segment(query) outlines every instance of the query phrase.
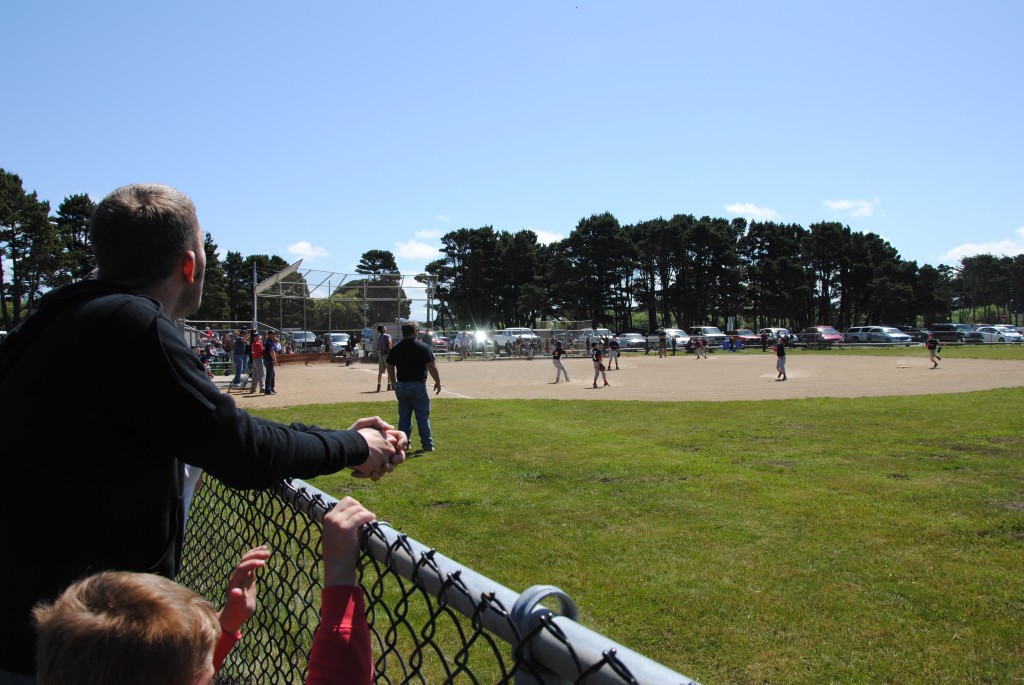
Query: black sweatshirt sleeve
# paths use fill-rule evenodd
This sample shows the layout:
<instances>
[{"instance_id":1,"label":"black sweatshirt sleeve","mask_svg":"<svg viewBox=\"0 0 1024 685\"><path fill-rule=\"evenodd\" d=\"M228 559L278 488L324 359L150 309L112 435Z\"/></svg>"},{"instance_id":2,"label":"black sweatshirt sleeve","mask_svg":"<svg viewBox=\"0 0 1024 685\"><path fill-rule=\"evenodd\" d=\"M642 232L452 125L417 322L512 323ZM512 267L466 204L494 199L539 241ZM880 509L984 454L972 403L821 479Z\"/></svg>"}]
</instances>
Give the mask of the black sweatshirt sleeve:
<instances>
[{"instance_id":1,"label":"black sweatshirt sleeve","mask_svg":"<svg viewBox=\"0 0 1024 685\"><path fill-rule=\"evenodd\" d=\"M181 460L204 469L232 488L266 488L281 478L293 477L306 479L362 464L370 454L366 442L357 431L328 429L297 423L288 425L252 416L237 406L233 397L220 391L206 374L201 363L171 323L161 316L154 323L154 332L165 352L159 366L146 372L161 385L153 389L165 396L164 411L173 414L163 423L178 426L177 431L164 431L161 448L172 450ZM153 425L152 417L137 416L138 425Z\"/></svg>"}]
</instances>

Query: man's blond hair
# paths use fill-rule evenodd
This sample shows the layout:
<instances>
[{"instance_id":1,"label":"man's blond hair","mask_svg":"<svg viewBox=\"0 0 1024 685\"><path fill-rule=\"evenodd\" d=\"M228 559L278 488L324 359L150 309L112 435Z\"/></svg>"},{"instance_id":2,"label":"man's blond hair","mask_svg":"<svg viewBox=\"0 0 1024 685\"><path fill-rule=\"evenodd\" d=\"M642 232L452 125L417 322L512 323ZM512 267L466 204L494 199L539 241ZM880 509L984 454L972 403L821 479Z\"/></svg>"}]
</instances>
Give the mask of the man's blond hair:
<instances>
[{"instance_id":1,"label":"man's blond hair","mask_svg":"<svg viewBox=\"0 0 1024 685\"><path fill-rule=\"evenodd\" d=\"M194 592L164 577L151 574L106 571L74 582L54 603L40 603L32 610L38 634L37 653L37 685L188 685L210 665L221 629L212 605Z\"/></svg>"}]
</instances>

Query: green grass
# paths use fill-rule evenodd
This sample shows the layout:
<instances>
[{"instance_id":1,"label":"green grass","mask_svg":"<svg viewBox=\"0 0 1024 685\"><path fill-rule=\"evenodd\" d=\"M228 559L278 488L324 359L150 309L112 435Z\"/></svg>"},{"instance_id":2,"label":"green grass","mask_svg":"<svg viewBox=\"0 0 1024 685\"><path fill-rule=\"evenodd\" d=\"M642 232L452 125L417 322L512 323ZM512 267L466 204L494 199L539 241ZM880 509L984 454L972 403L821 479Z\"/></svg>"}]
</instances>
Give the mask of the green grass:
<instances>
[{"instance_id":1,"label":"green grass","mask_svg":"<svg viewBox=\"0 0 1024 685\"><path fill-rule=\"evenodd\" d=\"M582 624L703 683L1018 683L1024 680L1024 388L940 396L712 403L599 402L434 400L432 418L439 449L431 456L414 458L376 485L341 474L318 479L314 485L336 496L351 494L414 539L518 592L534 584L555 584L576 600ZM358 405L320 405L254 412L271 418L342 427L361 414L395 420L393 402ZM1006 348L946 348L949 355L1003 354Z\"/></svg>"},{"instance_id":2,"label":"green grass","mask_svg":"<svg viewBox=\"0 0 1024 685\"><path fill-rule=\"evenodd\" d=\"M1024 361L1024 345L1016 344L944 344L940 355L946 358L1009 360ZM911 345L910 347L893 345L886 347L860 347L838 346L831 349L799 348L797 354L817 354L835 356L853 355L894 356L918 355L926 358L928 353L919 345Z\"/></svg>"}]
</instances>

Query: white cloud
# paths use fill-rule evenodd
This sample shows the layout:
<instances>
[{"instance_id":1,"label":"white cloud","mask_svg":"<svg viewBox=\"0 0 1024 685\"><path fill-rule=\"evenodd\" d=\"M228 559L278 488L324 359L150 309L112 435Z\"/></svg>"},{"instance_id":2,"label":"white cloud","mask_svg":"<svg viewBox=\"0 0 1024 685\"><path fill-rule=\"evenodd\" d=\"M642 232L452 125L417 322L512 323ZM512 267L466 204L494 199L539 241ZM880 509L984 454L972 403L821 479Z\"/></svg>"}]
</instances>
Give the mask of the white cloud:
<instances>
[{"instance_id":1,"label":"white cloud","mask_svg":"<svg viewBox=\"0 0 1024 685\"><path fill-rule=\"evenodd\" d=\"M987 243L966 243L955 247L939 257L942 263L953 264L965 257L970 257L982 254L991 254L995 256L1015 256L1024 253L1024 225L1014 231L1015 236L1004 240Z\"/></svg>"},{"instance_id":2,"label":"white cloud","mask_svg":"<svg viewBox=\"0 0 1024 685\"><path fill-rule=\"evenodd\" d=\"M537 236L538 244L546 245L563 240L565 236L554 232L532 229Z\"/></svg>"},{"instance_id":3,"label":"white cloud","mask_svg":"<svg viewBox=\"0 0 1024 685\"><path fill-rule=\"evenodd\" d=\"M287 247L287 252L292 255L304 259L328 258L330 254L325 248L313 246L309 241L300 241Z\"/></svg>"},{"instance_id":4,"label":"white cloud","mask_svg":"<svg viewBox=\"0 0 1024 685\"><path fill-rule=\"evenodd\" d=\"M778 214L774 209L765 207L760 207L752 203L733 203L725 206L726 211L732 214L746 218L749 220L764 221L773 220L778 218Z\"/></svg>"},{"instance_id":5,"label":"white cloud","mask_svg":"<svg viewBox=\"0 0 1024 685\"><path fill-rule=\"evenodd\" d=\"M419 230L415 232L416 237L426 239L435 238L439 236L440 232L436 230L426 229L424 230Z\"/></svg>"},{"instance_id":6,"label":"white cloud","mask_svg":"<svg viewBox=\"0 0 1024 685\"><path fill-rule=\"evenodd\" d=\"M404 243L396 241L397 253L398 258L414 260L432 260L437 259L440 255L440 251L435 247L426 243L421 242L414 240Z\"/></svg>"},{"instance_id":7,"label":"white cloud","mask_svg":"<svg viewBox=\"0 0 1024 685\"><path fill-rule=\"evenodd\" d=\"M880 205L880 199L876 197L874 200L849 200L845 199L837 200L824 200L823 205L835 211L846 214L853 217L870 217L874 215L875 208Z\"/></svg>"},{"instance_id":8,"label":"white cloud","mask_svg":"<svg viewBox=\"0 0 1024 685\"><path fill-rule=\"evenodd\" d=\"M515 232L518 232L528 230L534 233L539 244L545 245L563 240L566 237L560 234L548 231L539 230L531 227L527 227Z\"/></svg>"}]
</instances>

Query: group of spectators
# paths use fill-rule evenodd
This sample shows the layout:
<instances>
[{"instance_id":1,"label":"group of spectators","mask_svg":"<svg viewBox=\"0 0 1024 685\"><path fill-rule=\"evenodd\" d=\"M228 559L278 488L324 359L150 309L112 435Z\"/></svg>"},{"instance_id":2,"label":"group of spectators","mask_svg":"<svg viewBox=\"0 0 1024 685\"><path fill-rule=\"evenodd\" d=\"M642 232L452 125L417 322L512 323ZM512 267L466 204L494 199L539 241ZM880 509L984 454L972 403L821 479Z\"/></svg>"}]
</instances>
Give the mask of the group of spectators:
<instances>
[{"instance_id":1,"label":"group of spectators","mask_svg":"<svg viewBox=\"0 0 1024 685\"><path fill-rule=\"evenodd\" d=\"M512 340L506 341L506 354L509 356L522 357L526 357L530 360L533 359L539 347L539 343L537 338L525 339L521 335Z\"/></svg>"},{"instance_id":2,"label":"group of spectators","mask_svg":"<svg viewBox=\"0 0 1024 685\"><path fill-rule=\"evenodd\" d=\"M251 383L249 394L276 394L276 367L278 363L278 355L285 353L287 348L278 340L277 335L273 330L268 330L264 336L255 330L236 329L219 337L209 331L203 334L203 341L214 341L193 348L202 363L208 376L213 379L211 363L230 359L234 366L234 376L231 382L231 387L244 387L247 382Z\"/></svg>"}]
</instances>

